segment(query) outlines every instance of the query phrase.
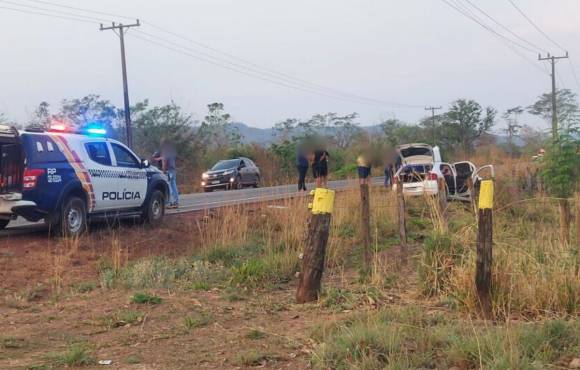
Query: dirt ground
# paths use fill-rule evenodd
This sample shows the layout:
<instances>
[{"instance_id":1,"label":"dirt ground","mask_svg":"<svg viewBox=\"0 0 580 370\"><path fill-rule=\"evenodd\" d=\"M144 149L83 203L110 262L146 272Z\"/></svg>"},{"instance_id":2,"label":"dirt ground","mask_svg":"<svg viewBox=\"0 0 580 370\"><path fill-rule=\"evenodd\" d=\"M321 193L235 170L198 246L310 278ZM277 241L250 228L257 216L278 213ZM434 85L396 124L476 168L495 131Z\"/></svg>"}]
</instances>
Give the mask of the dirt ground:
<instances>
[{"instance_id":1,"label":"dirt ground","mask_svg":"<svg viewBox=\"0 0 580 370\"><path fill-rule=\"evenodd\" d=\"M140 305L129 302L134 291L100 289L98 283L98 266L102 256L110 256L112 240L118 240L127 249L122 251L128 260L150 255L180 256L191 252L191 246L196 240L192 231L204 214L171 215L164 227L152 230L136 225L125 225L115 228L101 227L94 230L77 244L49 237L46 232L3 238L0 242L0 369L46 369L58 367L49 359L70 349L71 343L86 343L95 361L112 360L109 366L94 364L86 368L137 369L229 369L257 367L272 369L308 369L312 342L309 338L316 325L343 317L346 313L322 308L318 305L294 305L295 280L275 290L234 293L220 289L205 291L181 291L174 293L164 290L152 291L164 301L157 305ZM185 323L186 317L201 317L201 323ZM332 284L339 276L328 276L324 284Z\"/></svg>"}]
</instances>

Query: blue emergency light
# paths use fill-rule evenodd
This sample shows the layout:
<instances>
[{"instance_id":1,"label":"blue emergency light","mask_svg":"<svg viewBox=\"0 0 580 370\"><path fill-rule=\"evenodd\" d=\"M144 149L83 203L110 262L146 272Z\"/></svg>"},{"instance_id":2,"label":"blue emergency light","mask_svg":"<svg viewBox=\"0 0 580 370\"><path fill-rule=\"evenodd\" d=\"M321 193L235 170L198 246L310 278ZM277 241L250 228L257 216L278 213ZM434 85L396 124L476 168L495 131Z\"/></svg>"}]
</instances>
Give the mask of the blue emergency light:
<instances>
[{"instance_id":1,"label":"blue emergency light","mask_svg":"<svg viewBox=\"0 0 580 370\"><path fill-rule=\"evenodd\" d=\"M103 136L107 133L106 129L102 128L95 127L91 127L86 129L87 134Z\"/></svg>"}]
</instances>

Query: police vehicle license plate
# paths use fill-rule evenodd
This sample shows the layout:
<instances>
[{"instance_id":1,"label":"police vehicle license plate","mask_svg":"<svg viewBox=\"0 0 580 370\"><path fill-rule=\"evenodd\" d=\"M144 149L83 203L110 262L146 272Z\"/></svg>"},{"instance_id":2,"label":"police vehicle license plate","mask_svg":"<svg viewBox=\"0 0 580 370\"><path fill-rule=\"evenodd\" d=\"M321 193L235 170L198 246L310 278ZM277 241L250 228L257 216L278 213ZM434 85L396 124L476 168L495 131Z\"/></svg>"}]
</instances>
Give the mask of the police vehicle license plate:
<instances>
[{"instance_id":1,"label":"police vehicle license plate","mask_svg":"<svg viewBox=\"0 0 580 370\"><path fill-rule=\"evenodd\" d=\"M221 182L218 180L214 181L212 181L212 184L218 184Z\"/></svg>"}]
</instances>

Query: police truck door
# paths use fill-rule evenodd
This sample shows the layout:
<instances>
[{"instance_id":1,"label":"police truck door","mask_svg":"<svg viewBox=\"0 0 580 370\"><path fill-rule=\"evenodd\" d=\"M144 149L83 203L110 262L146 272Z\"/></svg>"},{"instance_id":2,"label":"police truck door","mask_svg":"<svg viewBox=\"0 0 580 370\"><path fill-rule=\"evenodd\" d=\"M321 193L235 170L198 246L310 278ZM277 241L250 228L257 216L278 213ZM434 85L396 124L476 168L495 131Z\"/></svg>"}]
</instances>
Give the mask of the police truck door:
<instances>
[{"instance_id":1,"label":"police truck door","mask_svg":"<svg viewBox=\"0 0 580 370\"><path fill-rule=\"evenodd\" d=\"M92 163L87 164L88 170L95 195L95 211L102 211L118 207L116 200L112 199L111 194L115 192L119 186L115 178L115 172L112 166L112 161L110 151L106 141L96 141L94 142L86 142L84 145L87 152L88 156Z\"/></svg>"},{"instance_id":2,"label":"police truck door","mask_svg":"<svg viewBox=\"0 0 580 370\"><path fill-rule=\"evenodd\" d=\"M120 204L124 207L140 207L145 200L147 188L147 182L146 171L141 166L141 162L136 155L127 148L118 143L111 142L112 149L115 160L115 165L121 176L124 180L124 185L117 195Z\"/></svg>"}]
</instances>

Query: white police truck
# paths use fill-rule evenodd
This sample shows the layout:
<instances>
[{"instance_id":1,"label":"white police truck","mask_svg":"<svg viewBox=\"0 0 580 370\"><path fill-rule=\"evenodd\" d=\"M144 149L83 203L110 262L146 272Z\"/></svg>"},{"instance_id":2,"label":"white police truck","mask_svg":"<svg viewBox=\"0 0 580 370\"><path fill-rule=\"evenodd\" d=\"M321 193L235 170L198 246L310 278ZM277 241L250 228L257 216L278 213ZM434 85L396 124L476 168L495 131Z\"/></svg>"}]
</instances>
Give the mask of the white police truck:
<instances>
[{"instance_id":1,"label":"white police truck","mask_svg":"<svg viewBox=\"0 0 580 370\"><path fill-rule=\"evenodd\" d=\"M49 130L34 128L20 132L11 127L0 125L0 229L6 228L10 221L19 216L31 222L43 220L54 230L66 236L77 236L86 231L90 221L114 218L138 217L145 222L156 224L161 222L165 212L165 204L169 194L169 188L166 176L158 169L150 165L147 160L142 160L132 151L122 143L105 137L106 132L102 128L90 126L80 131L72 131L62 126Z\"/></svg>"}]
</instances>

